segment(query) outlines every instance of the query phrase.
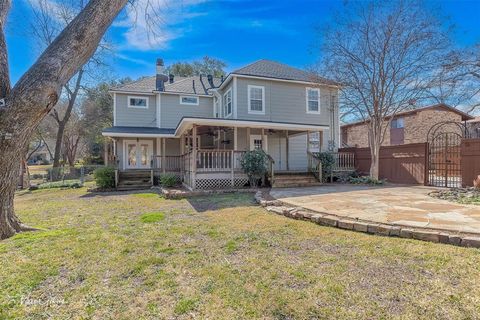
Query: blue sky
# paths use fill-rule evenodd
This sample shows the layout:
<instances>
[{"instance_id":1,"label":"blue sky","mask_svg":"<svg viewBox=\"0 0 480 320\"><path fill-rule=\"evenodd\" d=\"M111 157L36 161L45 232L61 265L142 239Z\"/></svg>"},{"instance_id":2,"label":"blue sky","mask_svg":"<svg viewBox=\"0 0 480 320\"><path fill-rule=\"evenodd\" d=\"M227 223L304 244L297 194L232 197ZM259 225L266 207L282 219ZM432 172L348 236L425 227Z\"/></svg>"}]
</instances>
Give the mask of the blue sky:
<instances>
[{"instance_id":1,"label":"blue sky","mask_svg":"<svg viewBox=\"0 0 480 320\"><path fill-rule=\"evenodd\" d=\"M227 72L253 61L264 58L281 62L302 68L307 67L315 62L320 56L316 44L320 39L314 28L327 23L337 9L341 9L342 1L306 1L302 0L288 1L238 1L232 0L214 1L192 0L175 1L165 0L154 0L161 7L161 32L155 37L147 37L146 24L142 13L135 17L133 10L125 10L116 20L107 34L107 39L116 48L107 60L111 70L107 76L113 78L130 77L134 79L143 75L153 75L156 57L162 57L167 65L177 61L191 61L207 55L221 59L227 63ZM40 54L40 50L28 33L28 22L31 18L30 5L27 0L14 0L6 31L12 81L16 82ZM429 1L428 6L439 6L443 14L449 17L456 28L454 40L457 46L466 46L480 42L480 20L478 16L480 9L480 0L470 1L437 1Z\"/></svg>"}]
</instances>

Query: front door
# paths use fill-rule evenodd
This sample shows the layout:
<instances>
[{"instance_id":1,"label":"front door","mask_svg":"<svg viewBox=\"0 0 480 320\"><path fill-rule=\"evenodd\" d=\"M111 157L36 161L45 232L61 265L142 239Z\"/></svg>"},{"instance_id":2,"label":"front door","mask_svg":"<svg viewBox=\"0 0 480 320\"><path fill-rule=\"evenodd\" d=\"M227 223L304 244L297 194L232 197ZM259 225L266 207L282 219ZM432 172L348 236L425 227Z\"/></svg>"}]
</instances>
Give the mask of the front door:
<instances>
[{"instance_id":1,"label":"front door","mask_svg":"<svg viewBox=\"0 0 480 320\"><path fill-rule=\"evenodd\" d=\"M153 154L153 141L149 140L125 140L125 169L143 169L152 167L150 161Z\"/></svg>"}]
</instances>

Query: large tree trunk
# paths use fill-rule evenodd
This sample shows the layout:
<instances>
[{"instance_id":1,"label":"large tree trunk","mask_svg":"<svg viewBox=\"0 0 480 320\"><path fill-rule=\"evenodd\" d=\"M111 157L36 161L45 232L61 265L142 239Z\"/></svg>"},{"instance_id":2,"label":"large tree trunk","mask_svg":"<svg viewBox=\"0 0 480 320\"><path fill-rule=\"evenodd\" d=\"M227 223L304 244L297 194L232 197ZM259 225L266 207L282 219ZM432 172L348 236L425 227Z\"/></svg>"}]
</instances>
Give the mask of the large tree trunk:
<instances>
[{"instance_id":1,"label":"large tree trunk","mask_svg":"<svg viewBox=\"0 0 480 320\"><path fill-rule=\"evenodd\" d=\"M380 156L379 158L381 144L382 140L382 122L372 119L368 129L369 129L369 144L371 157L370 176L372 179L379 180L379 162Z\"/></svg>"},{"instance_id":2,"label":"large tree trunk","mask_svg":"<svg viewBox=\"0 0 480 320\"><path fill-rule=\"evenodd\" d=\"M2 36L0 36L0 92L5 91L5 106L0 108L0 240L9 237L16 233L28 229L21 224L14 212L14 195L19 174L21 160L28 142L43 117L49 113L58 100L61 89L69 80L94 53L99 42L108 27L120 11L126 4L128 0L91 0L75 19L71 22L45 51L34 64L20 79L11 91L8 76L8 65L2 62L7 61L3 30L4 24L10 4L10 0L0 0L0 24Z\"/></svg>"}]
</instances>

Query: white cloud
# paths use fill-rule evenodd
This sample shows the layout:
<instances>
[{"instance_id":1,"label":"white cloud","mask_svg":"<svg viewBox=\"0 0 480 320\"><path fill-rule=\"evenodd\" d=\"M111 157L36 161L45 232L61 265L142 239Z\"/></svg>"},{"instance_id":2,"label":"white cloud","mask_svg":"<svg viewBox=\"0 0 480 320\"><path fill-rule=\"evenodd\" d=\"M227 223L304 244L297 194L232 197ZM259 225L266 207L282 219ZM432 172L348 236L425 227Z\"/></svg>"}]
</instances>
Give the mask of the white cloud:
<instances>
[{"instance_id":1,"label":"white cloud","mask_svg":"<svg viewBox=\"0 0 480 320\"><path fill-rule=\"evenodd\" d=\"M194 11L196 5L206 1L207 0L186 0L182 1L168 0L136 0L133 5L127 6L124 17L114 23L114 27L121 27L127 29L124 34L126 43L130 49L134 49L146 51L164 48L168 45L168 42L181 36L183 30L181 25L185 20L204 15L204 13Z\"/></svg>"}]
</instances>

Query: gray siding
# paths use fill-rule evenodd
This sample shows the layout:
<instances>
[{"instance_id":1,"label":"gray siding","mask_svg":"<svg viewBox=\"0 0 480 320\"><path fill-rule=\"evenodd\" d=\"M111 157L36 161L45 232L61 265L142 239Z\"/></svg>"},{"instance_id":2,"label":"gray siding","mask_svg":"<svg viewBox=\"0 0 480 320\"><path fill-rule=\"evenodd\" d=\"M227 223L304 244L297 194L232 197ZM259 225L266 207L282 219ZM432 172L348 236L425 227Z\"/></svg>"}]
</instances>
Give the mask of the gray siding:
<instances>
[{"instance_id":1,"label":"gray siding","mask_svg":"<svg viewBox=\"0 0 480 320\"><path fill-rule=\"evenodd\" d=\"M315 114L307 113L306 108L306 89L309 85L266 80L237 78L237 119L258 120L280 122L287 122L330 126L332 120L330 109L333 95L336 100L335 104L338 105L338 94L337 90L326 87L320 87L320 114ZM265 114L252 114L248 113L248 85L263 86L265 91ZM334 129L332 133L330 130L325 131L324 136L325 141L324 145L327 146L328 140L334 138L338 146L339 133L338 122L338 107L334 117Z\"/></svg>"},{"instance_id":2,"label":"gray siding","mask_svg":"<svg viewBox=\"0 0 480 320\"><path fill-rule=\"evenodd\" d=\"M138 94L133 95L135 96L147 97L149 100L148 105L148 109L134 108L128 108L128 94L120 94L115 94L116 98L115 104L116 112L116 126L122 126L145 127L156 127L156 96L149 96Z\"/></svg>"},{"instance_id":3,"label":"gray siding","mask_svg":"<svg viewBox=\"0 0 480 320\"><path fill-rule=\"evenodd\" d=\"M176 128L180 120L184 117L200 117L213 118L213 98L205 97L199 97L199 105L186 105L180 104L180 100L179 95L169 94L162 94L160 102L161 102L161 115L160 113L161 127L164 128Z\"/></svg>"},{"instance_id":4,"label":"gray siding","mask_svg":"<svg viewBox=\"0 0 480 320\"><path fill-rule=\"evenodd\" d=\"M289 137L289 169L293 171L305 171L308 165L307 154L307 134L302 134Z\"/></svg>"}]
</instances>

